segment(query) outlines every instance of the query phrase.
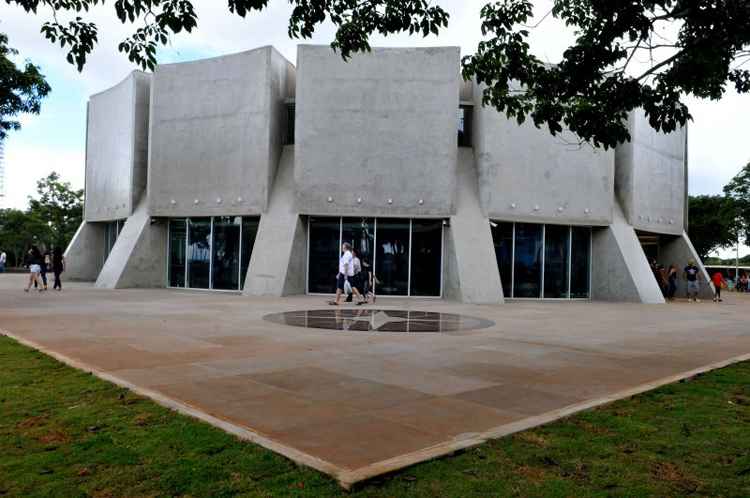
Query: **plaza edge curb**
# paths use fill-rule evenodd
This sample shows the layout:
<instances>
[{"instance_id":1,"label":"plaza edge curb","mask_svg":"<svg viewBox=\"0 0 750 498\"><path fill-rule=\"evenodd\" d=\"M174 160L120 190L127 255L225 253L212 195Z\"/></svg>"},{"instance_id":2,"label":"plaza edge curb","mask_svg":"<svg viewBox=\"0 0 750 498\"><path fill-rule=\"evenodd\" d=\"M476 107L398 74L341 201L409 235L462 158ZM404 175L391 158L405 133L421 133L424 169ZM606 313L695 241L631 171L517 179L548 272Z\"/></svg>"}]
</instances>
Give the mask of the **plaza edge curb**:
<instances>
[{"instance_id":1,"label":"plaza edge curb","mask_svg":"<svg viewBox=\"0 0 750 498\"><path fill-rule=\"evenodd\" d=\"M750 353L743 354L677 374L665 377L605 396L578 403L496 427L480 433L470 433L430 447L389 459L354 470L344 470L328 462L295 449L278 443L254 431L211 415L193 406L170 398L150 389L143 388L62 354L50 350L33 341L16 335L0 328L0 334L45 354L76 369L90 372L100 378L150 399L160 405L177 412L205 422L237 437L277 453L299 464L307 466L333 477L343 489L350 490L355 484L377 476L483 444L489 440L496 439L546 424L588 409L604 405L733 364L750 360Z\"/></svg>"}]
</instances>

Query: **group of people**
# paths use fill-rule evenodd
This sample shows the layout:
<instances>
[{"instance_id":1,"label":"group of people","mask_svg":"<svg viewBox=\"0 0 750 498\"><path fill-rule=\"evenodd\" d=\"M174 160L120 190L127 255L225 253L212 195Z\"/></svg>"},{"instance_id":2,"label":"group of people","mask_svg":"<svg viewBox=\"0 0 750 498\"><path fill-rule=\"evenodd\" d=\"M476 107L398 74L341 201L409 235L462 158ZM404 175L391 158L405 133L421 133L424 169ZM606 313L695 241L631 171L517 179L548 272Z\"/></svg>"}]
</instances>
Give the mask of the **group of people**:
<instances>
[{"instance_id":1,"label":"group of people","mask_svg":"<svg viewBox=\"0 0 750 498\"><path fill-rule=\"evenodd\" d=\"M750 292L750 279L746 273L742 272L740 275L739 279L735 282L734 287L737 292Z\"/></svg>"},{"instance_id":2,"label":"group of people","mask_svg":"<svg viewBox=\"0 0 750 498\"><path fill-rule=\"evenodd\" d=\"M651 260L650 266L656 280L660 287L665 298L669 300L674 300L677 290L677 282L679 275L678 267L672 263L668 268L660 264L655 260ZM694 302L700 301L698 297L700 290L700 270L694 260L689 260L687 266L683 267L683 272L686 282L686 287L688 300ZM719 294L714 299L715 301L720 300L720 287Z\"/></svg>"},{"instance_id":3,"label":"group of people","mask_svg":"<svg viewBox=\"0 0 750 498\"><path fill-rule=\"evenodd\" d=\"M48 291L48 284L47 273L51 271L54 275L54 281L53 288L58 291L62 291L62 284L61 275L65 269L65 260L61 247L55 247L52 252L47 251L43 253L37 246L33 246L27 251L23 265L29 269L29 279L24 291L29 292L32 285L40 292Z\"/></svg>"},{"instance_id":4,"label":"group of people","mask_svg":"<svg viewBox=\"0 0 750 498\"><path fill-rule=\"evenodd\" d=\"M358 306L368 303L371 298L374 303L375 296L372 284L374 278L372 274L370 265L359 258L359 255L349 242L344 242L342 246L342 254L339 260L339 266L336 278L336 299L328 302L335 306L341 305L344 298L348 301L353 301L356 297Z\"/></svg>"}]
</instances>

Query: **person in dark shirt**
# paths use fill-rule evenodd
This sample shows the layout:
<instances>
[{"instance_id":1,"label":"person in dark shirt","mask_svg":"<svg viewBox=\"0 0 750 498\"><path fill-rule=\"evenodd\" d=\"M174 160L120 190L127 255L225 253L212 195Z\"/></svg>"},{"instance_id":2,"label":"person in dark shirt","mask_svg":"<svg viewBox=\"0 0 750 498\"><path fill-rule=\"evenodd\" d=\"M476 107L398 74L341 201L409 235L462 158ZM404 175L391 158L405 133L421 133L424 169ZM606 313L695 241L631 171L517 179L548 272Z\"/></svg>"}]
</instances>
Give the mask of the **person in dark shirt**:
<instances>
[{"instance_id":1,"label":"person in dark shirt","mask_svg":"<svg viewBox=\"0 0 750 498\"><path fill-rule=\"evenodd\" d=\"M698 295L700 289L699 276L700 271L693 260L690 260L684 270L685 275L687 282L687 287L688 299L694 302L699 302Z\"/></svg>"},{"instance_id":2,"label":"person in dark shirt","mask_svg":"<svg viewBox=\"0 0 750 498\"><path fill-rule=\"evenodd\" d=\"M30 272L28 285L23 290L28 293L32 283L39 288L39 292L43 292L42 284L40 279L41 267L43 260L42 256L39 250L36 246L32 246L29 250L26 257L26 263Z\"/></svg>"},{"instance_id":3,"label":"person in dark shirt","mask_svg":"<svg viewBox=\"0 0 750 498\"><path fill-rule=\"evenodd\" d=\"M678 271L676 265L672 264L669 269L667 276L668 286L667 294L667 298L670 300L674 299L677 288L676 281L677 281Z\"/></svg>"},{"instance_id":4,"label":"person in dark shirt","mask_svg":"<svg viewBox=\"0 0 750 498\"><path fill-rule=\"evenodd\" d=\"M65 261L61 247L55 247L53 251L52 260L52 270L54 274L54 289L61 291L62 287L60 275L64 271L65 267Z\"/></svg>"}]
</instances>

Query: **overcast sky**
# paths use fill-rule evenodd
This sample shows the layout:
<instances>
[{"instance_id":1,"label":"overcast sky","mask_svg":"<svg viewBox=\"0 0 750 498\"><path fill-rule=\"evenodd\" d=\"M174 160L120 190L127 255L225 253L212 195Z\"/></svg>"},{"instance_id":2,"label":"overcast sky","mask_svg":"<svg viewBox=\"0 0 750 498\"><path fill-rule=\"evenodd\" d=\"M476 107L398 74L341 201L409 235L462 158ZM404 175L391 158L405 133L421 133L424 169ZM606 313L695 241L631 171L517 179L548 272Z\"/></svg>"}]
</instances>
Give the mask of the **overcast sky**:
<instances>
[{"instance_id":1,"label":"overcast sky","mask_svg":"<svg viewBox=\"0 0 750 498\"><path fill-rule=\"evenodd\" d=\"M65 61L64 52L40 36L39 30L47 15L33 16L3 2L0 17L0 32L8 33L10 45L18 49L22 58L28 58L41 67L53 90L43 104L41 115L22 117L23 130L10 134L5 144L6 194L5 207L25 208L28 196L34 192L36 180L55 170L76 187L83 187L85 146L85 115L88 96L117 84L134 68L116 47L133 29L131 25L123 26L116 20L112 1L95 9L93 17L99 28L99 43L83 72L79 73ZM718 102L689 99L688 103L694 118L689 130L689 188L691 194L714 194L750 160L750 148L746 147L750 109L750 96L741 96L731 93ZM291 8L287 0L271 0L267 9L244 20L229 14L225 3L214 0L193 0L199 19L199 28L191 34L177 36L159 52L159 62L176 62L242 51L265 45L275 45L290 61L295 62L297 41L287 38L286 29ZM371 44L382 46L430 46L441 45L460 46L464 55L473 53L480 39L479 11L488 0L437 0L451 15L449 26L439 37L375 37ZM531 41L533 52L545 61L556 62L572 39L572 34L554 19L548 18L533 33ZM334 35L331 26L322 26L313 38L302 43L330 43ZM538 0L536 4L536 15L544 15L549 9L551 1Z\"/></svg>"}]
</instances>

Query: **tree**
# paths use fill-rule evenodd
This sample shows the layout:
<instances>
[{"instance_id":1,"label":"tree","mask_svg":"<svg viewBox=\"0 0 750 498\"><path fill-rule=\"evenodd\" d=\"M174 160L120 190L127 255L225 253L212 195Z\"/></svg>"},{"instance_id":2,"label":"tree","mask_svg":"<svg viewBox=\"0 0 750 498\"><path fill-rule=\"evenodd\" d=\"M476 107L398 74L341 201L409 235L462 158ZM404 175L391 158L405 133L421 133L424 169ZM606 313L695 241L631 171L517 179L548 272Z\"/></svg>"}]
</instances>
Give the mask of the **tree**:
<instances>
[{"instance_id":1,"label":"tree","mask_svg":"<svg viewBox=\"0 0 750 498\"><path fill-rule=\"evenodd\" d=\"M8 256L8 266L19 266L22 264L24 255L26 250L33 245L40 245L42 240L47 236L49 228L42 220L24 211L13 209L0 210L0 251L6 252Z\"/></svg>"},{"instance_id":2,"label":"tree","mask_svg":"<svg viewBox=\"0 0 750 498\"><path fill-rule=\"evenodd\" d=\"M750 243L750 161L732 179L724 188L724 195L733 200L734 210L734 216L737 221L739 233L744 235L746 242Z\"/></svg>"},{"instance_id":3,"label":"tree","mask_svg":"<svg viewBox=\"0 0 750 498\"><path fill-rule=\"evenodd\" d=\"M728 82L740 93L750 93L750 70L741 67L750 57L750 3L746 0L555 0L549 15L561 20L576 31L577 41L564 52L562 61L555 65L546 64L531 54L527 39L532 28L526 25L532 20L532 2L528 0L503 0L487 4L482 10L482 33L488 37L479 44L476 54L463 58L463 73L466 78L475 78L486 86L482 100L522 122L529 116L537 127L546 125L552 134L560 133L565 126L585 141L608 148L630 139L625 118L631 110L643 108L653 129L669 132L686 123L691 116L682 99L686 94L702 98L718 99L725 93ZM645 65L638 60L643 56L647 58Z\"/></svg>"},{"instance_id":4,"label":"tree","mask_svg":"<svg viewBox=\"0 0 750 498\"><path fill-rule=\"evenodd\" d=\"M731 247L737 243L736 202L730 197L715 195L689 196L688 234L701 260L707 258L710 253L717 249Z\"/></svg>"},{"instance_id":5,"label":"tree","mask_svg":"<svg viewBox=\"0 0 750 498\"><path fill-rule=\"evenodd\" d=\"M491 0L481 11L483 39L476 53L462 59L464 78L475 79L485 86L482 102L522 122L530 118L537 127L547 126L552 134L560 133L565 126L582 140L607 148L630 139L625 119L631 110L643 108L653 128L669 133L690 120L688 108L681 100L685 94L718 100L731 83L739 93L750 93L750 70L741 67L750 57L750 2L743 0L554 0L552 9L542 18L555 17L574 29L577 37L557 65L546 64L531 54L527 39L531 30L543 25L528 27L533 17L532 0ZM374 33L387 35L400 32L434 34L447 25L449 16L435 1L422 0L288 0L294 6L287 32L293 38L309 38L320 23L330 21L337 29L332 45L346 60L352 53L369 50L369 37ZM122 23L140 23L131 36L121 42L117 48L142 68L154 68L158 44L167 44L171 35L196 28L198 20L191 0L114 0L114 13ZM4 0L34 14L42 8L52 14L42 27L43 36L68 49L67 60L81 69L97 42L97 25L80 17L104 0ZM269 0L227 0L228 13L242 17L267 7ZM75 19L66 23L59 21L57 14L75 14ZM648 58L645 67L637 68L641 56Z\"/></svg>"},{"instance_id":6,"label":"tree","mask_svg":"<svg viewBox=\"0 0 750 498\"><path fill-rule=\"evenodd\" d=\"M19 114L26 113L39 114L41 106L41 101L50 91L50 87L45 80L38 67L27 60L23 68L18 68L11 58L19 53L14 49L8 46L8 36L0 32L0 143L4 140L10 130L20 130L20 123L16 118Z\"/></svg>"},{"instance_id":7,"label":"tree","mask_svg":"<svg viewBox=\"0 0 750 498\"><path fill-rule=\"evenodd\" d=\"M53 172L37 182L37 189L38 199L29 198L29 215L43 222L48 228L40 239L40 243L48 248L55 246L66 248L82 221L83 211L83 190L73 190L68 182L62 182L57 172Z\"/></svg>"}]
</instances>

